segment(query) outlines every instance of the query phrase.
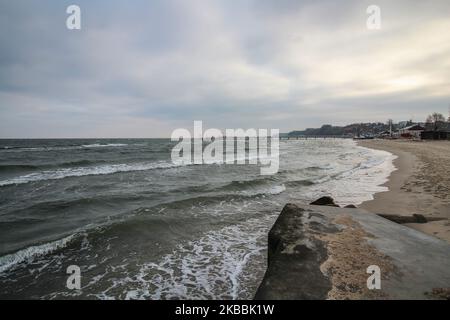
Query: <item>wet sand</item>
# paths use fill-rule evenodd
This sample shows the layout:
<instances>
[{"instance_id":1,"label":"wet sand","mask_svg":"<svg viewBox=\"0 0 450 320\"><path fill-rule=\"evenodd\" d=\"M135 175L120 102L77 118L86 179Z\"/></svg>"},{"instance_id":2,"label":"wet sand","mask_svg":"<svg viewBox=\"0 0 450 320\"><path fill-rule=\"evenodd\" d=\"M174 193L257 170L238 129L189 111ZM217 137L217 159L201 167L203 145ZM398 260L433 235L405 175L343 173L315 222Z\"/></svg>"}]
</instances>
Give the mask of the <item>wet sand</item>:
<instances>
[{"instance_id":1,"label":"wet sand","mask_svg":"<svg viewBox=\"0 0 450 320\"><path fill-rule=\"evenodd\" d=\"M389 187L389 191L376 194L373 200L363 203L360 207L376 213L403 215L421 214L427 217L439 217L446 218L446 220L429 222L422 224L415 223L405 224L410 227L436 237L443 239L450 243L450 141L415 141L393 140L372 140L370 141L360 141L359 145L370 148L384 150L392 153L399 157L393 162L397 169L393 172L385 186Z\"/></svg>"}]
</instances>

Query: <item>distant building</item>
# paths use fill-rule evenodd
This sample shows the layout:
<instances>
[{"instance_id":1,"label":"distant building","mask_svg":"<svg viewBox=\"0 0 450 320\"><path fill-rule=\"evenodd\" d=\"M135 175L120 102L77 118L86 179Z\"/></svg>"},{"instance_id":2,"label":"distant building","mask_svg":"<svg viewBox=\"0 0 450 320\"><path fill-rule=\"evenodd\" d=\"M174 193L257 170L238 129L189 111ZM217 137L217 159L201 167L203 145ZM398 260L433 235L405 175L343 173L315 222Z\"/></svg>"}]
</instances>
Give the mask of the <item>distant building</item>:
<instances>
[{"instance_id":1,"label":"distant building","mask_svg":"<svg viewBox=\"0 0 450 320\"><path fill-rule=\"evenodd\" d=\"M416 124L417 125L413 125L403 128L399 129L398 132L399 136L405 138L416 138L420 139L421 138L421 134L424 130L425 132L425 128L421 126Z\"/></svg>"},{"instance_id":2,"label":"distant building","mask_svg":"<svg viewBox=\"0 0 450 320\"><path fill-rule=\"evenodd\" d=\"M450 140L450 131L423 131L421 134L421 139L426 140Z\"/></svg>"},{"instance_id":3,"label":"distant building","mask_svg":"<svg viewBox=\"0 0 450 320\"><path fill-rule=\"evenodd\" d=\"M410 120L408 121L402 121L398 122L397 127L400 128L404 128L410 126L412 126L414 123Z\"/></svg>"},{"instance_id":4,"label":"distant building","mask_svg":"<svg viewBox=\"0 0 450 320\"><path fill-rule=\"evenodd\" d=\"M436 130L432 130L433 126L429 124L426 130L421 133L421 139L428 140L450 140L450 122L445 122L447 123L441 123L438 125Z\"/></svg>"}]
</instances>

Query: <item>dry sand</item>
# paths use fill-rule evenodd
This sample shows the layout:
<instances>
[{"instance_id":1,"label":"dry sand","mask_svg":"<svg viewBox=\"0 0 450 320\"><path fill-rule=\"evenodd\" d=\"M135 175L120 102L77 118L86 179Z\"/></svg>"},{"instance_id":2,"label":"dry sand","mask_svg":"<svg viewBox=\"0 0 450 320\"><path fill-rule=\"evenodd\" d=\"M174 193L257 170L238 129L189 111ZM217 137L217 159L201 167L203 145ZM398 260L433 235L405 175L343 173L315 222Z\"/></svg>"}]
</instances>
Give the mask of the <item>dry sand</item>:
<instances>
[{"instance_id":1,"label":"dry sand","mask_svg":"<svg viewBox=\"0 0 450 320\"><path fill-rule=\"evenodd\" d=\"M375 213L403 215L421 214L427 217L443 217L447 220L429 222L422 224L413 223L405 225L415 229L450 242L450 141L417 141L395 140L368 140L359 142L360 146L388 151L399 157L393 162L398 170L394 171L385 185L389 188L389 191L375 194L374 199L363 203L361 207Z\"/></svg>"}]
</instances>

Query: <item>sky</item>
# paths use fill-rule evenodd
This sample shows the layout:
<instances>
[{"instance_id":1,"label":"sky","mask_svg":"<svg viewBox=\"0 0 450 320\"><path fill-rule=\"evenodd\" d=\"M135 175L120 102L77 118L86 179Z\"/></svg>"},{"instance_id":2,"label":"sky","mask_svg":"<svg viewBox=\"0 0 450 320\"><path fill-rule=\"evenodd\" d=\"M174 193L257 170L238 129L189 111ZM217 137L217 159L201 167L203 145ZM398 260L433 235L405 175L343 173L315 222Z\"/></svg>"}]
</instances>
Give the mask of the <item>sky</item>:
<instances>
[{"instance_id":1,"label":"sky","mask_svg":"<svg viewBox=\"0 0 450 320\"><path fill-rule=\"evenodd\" d=\"M341 125L358 122L385 122L389 119L423 121L430 112L439 112L448 117L450 105L450 0L415 1L343 0L318 1L308 0L138 0L55 1L0 0L0 138L60 138L169 137L176 128L193 129L193 120L202 120L204 128L257 128L278 129L283 132L328 124ZM81 8L81 30L69 30L66 26L66 8L73 3ZM367 29L366 22L369 16L366 10L369 5L377 5L381 11L381 28L376 30Z\"/></svg>"}]
</instances>

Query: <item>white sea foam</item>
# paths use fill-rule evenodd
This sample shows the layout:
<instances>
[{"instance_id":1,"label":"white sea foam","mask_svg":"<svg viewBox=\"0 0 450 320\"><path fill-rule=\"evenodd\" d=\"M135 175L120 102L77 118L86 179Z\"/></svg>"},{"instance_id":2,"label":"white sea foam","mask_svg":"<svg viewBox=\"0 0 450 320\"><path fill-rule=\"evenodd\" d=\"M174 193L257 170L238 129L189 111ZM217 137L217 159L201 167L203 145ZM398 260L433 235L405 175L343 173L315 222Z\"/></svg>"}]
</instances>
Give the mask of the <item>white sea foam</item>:
<instances>
[{"instance_id":1,"label":"white sea foam","mask_svg":"<svg viewBox=\"0 0 450 320\"><path fill-rule=\"evenodd\" d=\"M0 186L3 186L17 184L21 184L38 181L47 180L56 180L71 177L77 177L93 175L105 175L122 172L142 171L156 169L166 169L181 166L168 162L153 162L151 163L123 164L114 164L98 166L71 168L65 168L54 170L50 170L32 173L16 177L6 180L0 181Z\"/></svg>"},{"instance_id":2,"label":"white sea foam","mask_svg":"<svg viewBox=\"0 0 450 320\"><path fill-rule=\"evenodd\" d=\"M263 188L259 188L252 190L245 190L240 193L247 196L266 195L276 195L281 193L285 191L286 189L285 184L280 184L282 185L276 185Z\"/></svg>"},{"instance_id":3,"label":"white sea foam","mask_svg":"<svg viewBox=\"0 0 450 320\"><path fill-rule=\"evenodd\" d=\"M32 246L21 250L17 252L0 257L0 273L5 271L20 263L25 262L31 262L36 258L50 253L56 250L64 247L68 244L74 239L75 235L71 235L56 241L51 242L36 246Z\"/></svg>"},{"instance_id":4,"label":"white sea foam","mask_svg":"<svg viewBox=\"0 0 450 320\"><path fill-rule=\"evenodd\" d=\"M347 143L357 151L348 158L342 168L337 163L332 171L333 173L323 176L314 180L315 184L310 187L305 189L305 195L313 200L322 195L331 195L339 205L351 204L358 205L366 201L373 199L374 194L380 192L386 191L389 189L383 185L387 182L390 175L396 169L392 161L397 157L388 152L380 150L375 150L359 146L355 146L353 141Z\"/></svg>"},{"instance_id":5,"label":"white sea foam","mask_svg":"<svg viewBox=\"0 0 450 320\"><path fill-rule=\"evenodd\" d=\"M278 185L271 188L270 187L269 193L273 195L279 194L285 191L286 189L285 185L284 184L282 185Z\"/></svg>"},{"instance_id":6,"label":"white sea foam","mask_svg":"<svg viewBox=\"0 0 450 320\"><path fill-rule=\"evenodd\" d=\"M251 261L262 260L260 253L266 250L265 236L274 217L261 217L261 219L252 219L241 225L233 225L218 231L208 233L198 240L179 247L175 252L164 257L161 262L145 265L140 268L141 277L155 270L159 271L157 276L152 276L151 282L156 288L149 297L153 299L168 298L204 299L237 299L242 296L247 296L253 292L247 292L246 284L257 281L257 275L253 273L243 273L244 269L248 268Z\"/></svg>"},{"instance_id":7,"label":"white sea foam","mask_svg":"<svg viewBox=\"0 0 450 320\"><path fill-rule=\"evenodd\" d=\"M137 273L126 273L126 276L114 279L109 287L94 296L100 299L112 299L117 298L112 292L124 292L125 299L236 299L244 297L250 298L256 288L252 287L263 274L263 268L257 272L242 272L247 269L263 264L264 256L260 254L266 250L266 234L276 215L274 214L255 219L250 219L242 224L232 225L219 230L208 232L199 239L180 245L171 253L161 257L159 261L145 263L140 265Z\"/></svg>"}]
</instances>

